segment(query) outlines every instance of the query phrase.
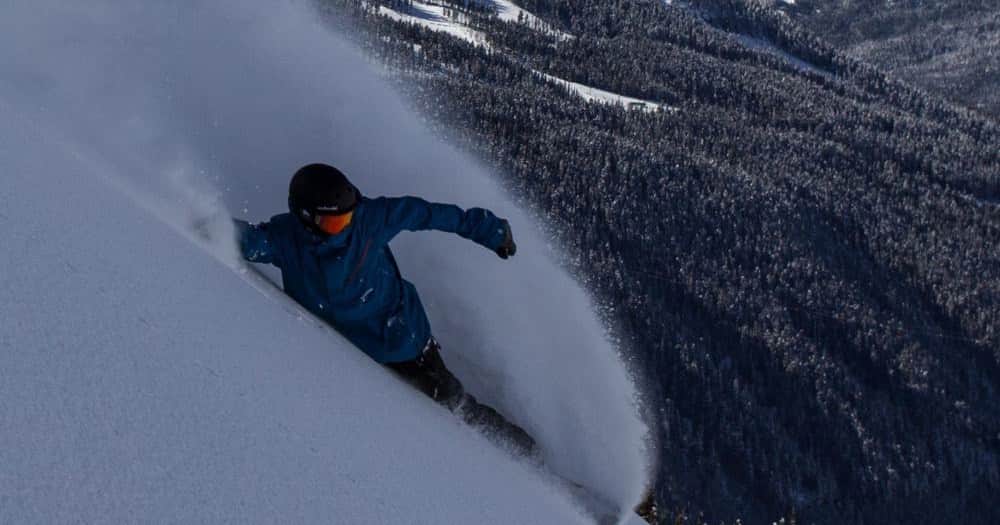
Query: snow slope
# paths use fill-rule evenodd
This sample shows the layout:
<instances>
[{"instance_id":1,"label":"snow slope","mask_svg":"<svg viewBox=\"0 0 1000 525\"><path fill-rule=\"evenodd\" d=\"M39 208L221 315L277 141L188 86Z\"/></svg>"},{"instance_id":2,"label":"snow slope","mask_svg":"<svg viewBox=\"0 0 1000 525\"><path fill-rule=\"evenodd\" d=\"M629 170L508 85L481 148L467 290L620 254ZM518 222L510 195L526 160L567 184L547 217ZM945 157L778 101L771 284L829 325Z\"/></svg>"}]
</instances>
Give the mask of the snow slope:
<instances>
[{"instance_id":1,"label":"snow slope","mask_svg":"<svg viewBox=\"0 0 1000 525\"><path fill-rule=\"evenodd\" d=\"M333 334L272 293L263 294L235 271L231 243L200 247L181 232L189 220L223 209L258 221L283 210L288 175L299 164L327 160L345 169L368 195L417 193L431 199L491 207L512 221L521 250L509 263L457 237L430 233L402 235L393 245L404 274L418 285L447 360L471 390L532 431L553 471L587 485L625 509L638 501L651 467L643 449L645 429L636 414L634 389L587 296L554 262L559 257L531 216L515 207L480 166L432 137L347 45L320 26L312 12L295 3L221 1L192 6L120 3L107 0L81 6L57 1L8 8L0 20L0 219L5 243L0 262L0 521L239 521L574 522L583 517L544 473L513 460L402 385Z\"/></svg>"},{"instance_id":2,"label":"snow slope","mask_svg":"<svg viewBox=\"0 0 1000 525\"><path fill-rule=\"evenodd\" d=\"M133 522L549 523L586 521L538 472L513 460L442 410L418 398L330 331L289 312L288 304L262 294L193 243L129 202L66 144L21 117L0 128L4 182L0 196L6 249L0 252L0 315L4 320L0 352L0 523Z\"/></svg>"}]
</instances>

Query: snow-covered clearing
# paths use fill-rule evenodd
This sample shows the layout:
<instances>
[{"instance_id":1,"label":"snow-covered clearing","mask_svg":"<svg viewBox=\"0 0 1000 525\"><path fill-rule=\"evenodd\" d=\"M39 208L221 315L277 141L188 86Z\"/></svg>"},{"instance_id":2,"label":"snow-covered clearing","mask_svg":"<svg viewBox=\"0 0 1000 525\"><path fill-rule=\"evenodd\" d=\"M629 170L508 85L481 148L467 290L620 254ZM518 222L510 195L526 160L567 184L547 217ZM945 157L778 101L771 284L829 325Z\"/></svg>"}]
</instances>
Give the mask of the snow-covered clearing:
<instances>
[{"instance_id":1,"label":"snow-covered clearing","mask_svg":"<svg viewBox=\"0 0 1000 525\"><path fill-rule=\"evenodd\" d=\"M422 3L418 1L412 1L411 6L402 11L394 10L385 6L379 6L378 13L395 20L417 24L432 30L446 33L477 45L487 45L485 34L481 32L471 28L446 15L445 10L442 6Z\"/></svg>"},{"instance_id":2,"label":"snow-covered clearing","mask_svg":"<svg viewBox=\"0 0 1000 525\"><path fill-rule=\"evenodd\" d=\"M639 109L649 111L653 111L661 109L675 109L658 103L625 96L577 83L537 71L534 72L545 79L566 87L576 93L586 101L620 105L630 109Z\"/></svg>"},{"instance_id":3,"label":"snow-covered clearing","mask_svg":"<svg viewBox=\"0 0 1000 525\"><path fill-rule=\"evenodd\" d=\"M557 29L553 27L530 12L518 6L509 0L483 0L483 3L492 6L498 17L502 20L512 22L521 22L527 26L550 35L554 35L563 40L573 38L573 36Z\"/></svg>"},{"instance_id":4,"label":"snow-covered clearing","mask_svg":"<svg viewBox=\"0 0 1000 525\"><path fill-rule=\"evenodd\" d=\"M303 4L224 0L191 6L94 0L86 5L44 0L8 8L0 20L0 210L4 244L0 256L0 522L96 522L574 523L585 520L572 500L544 472L514 459L403 384L286 300L238 269L224 218L216 227L217 244L201 246L185 231L189 221L216 211L261 220L284 209L289 174L301 164L321 160L339 165L368 195L413 193L435 200L490 207L511 220L520 250L510 262L453 235L405 234L392 244L403 273L419 288L447 361L471 391L526 427L538 440L550 469L591 488L624 509L637 503L650 470L632 384L584 291L561 270L536 220L513 205L482 167L436 139L350 47L327 31Z\"/></svg>"}]
</instances>

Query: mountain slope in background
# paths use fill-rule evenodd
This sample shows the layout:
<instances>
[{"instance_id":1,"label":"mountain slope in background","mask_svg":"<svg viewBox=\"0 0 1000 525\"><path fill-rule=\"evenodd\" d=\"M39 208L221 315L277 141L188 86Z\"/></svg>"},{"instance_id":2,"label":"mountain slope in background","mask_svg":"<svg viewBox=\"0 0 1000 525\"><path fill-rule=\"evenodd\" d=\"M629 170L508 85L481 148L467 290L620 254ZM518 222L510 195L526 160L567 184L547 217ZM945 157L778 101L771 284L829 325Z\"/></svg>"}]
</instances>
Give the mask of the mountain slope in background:
<instances>
[{"instance_id":1,"label":"mountain slope in background","mask_svg":"<svg viewBox=\"0 0 1000 525\"><path fill-rule=\"evenodd\" d=\"M798 0L790 3L780 0L774 5L830 42L861 59L877 65L897 77L990 115L1000 118L1000 4L990 0L948 0L931 2L918 0L890 2L874 0Z\"/></svg>"},{"instance_id":2,"label":"mountain slope in background","mask_svg":"<svg viewBox=\"0 0 1000 525\"><path fill-rule=\"evenodd\" d=\"M322 0L329 23L356 28L355 37L445 137L482 156L504 173L509 189L554 224L554 237L568 248L569 265L589 283L646 377L659 448L656 493L668 522L682 516L715 522L769 523L794 514L803 523L996 523L1000 510L992 502L1000 488L1000 211L1000 133L994 120L907 84L843 51L766 5L735 0L674 1L525 0L514 3L545 24L504 20L494 14L493 2ZM437 4L435 25L458 24L480 35L474 43L420 22L384 16L420 4ZM587 100L578 85L661 107L615 105L615 97Z\"/></svg>"}]
</instances>

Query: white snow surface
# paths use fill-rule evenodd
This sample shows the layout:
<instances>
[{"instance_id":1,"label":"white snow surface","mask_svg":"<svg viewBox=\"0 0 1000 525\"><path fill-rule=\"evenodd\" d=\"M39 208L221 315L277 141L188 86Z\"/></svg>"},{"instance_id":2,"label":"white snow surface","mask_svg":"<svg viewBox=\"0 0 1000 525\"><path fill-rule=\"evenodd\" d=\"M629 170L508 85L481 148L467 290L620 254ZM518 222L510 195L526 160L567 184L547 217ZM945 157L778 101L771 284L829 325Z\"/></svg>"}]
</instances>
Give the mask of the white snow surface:
<instances>
[{"instance_id":1,"label":"white snow surface","mask_svg":"<svg viewBox=\"0 0 1000 525\"><path fill-rule=\"evenodd\" d=\"M585 522L585 518L538 473L510 458L447 413L420 399L335 335L298 315L278 297L263 295L184 237L122 198L55 136L23 119L13 120L21 129L4 126L0 138L8 148L1 157L5 173L2 207L6 220L0 312L4 322L0 343L0 523L143 522L242 523L558 523Z\"/></svg>"},{"instance_id":2,"label":"white snow surface","mask_svg":"<svg viewBox=\"0 0 1000 525\"><path fill-rule=\"evenodd\" d=\"M187 232L190 221L213 213L215 238L228 240L227 213L261 221L284 210L288 176L299 165L322 160L342 167L368 195L409 193L466 206L487 206L511 220L520 251L510 262L458 237L441 233L405 234L392 243L403 273L418 286L446 360L470 390L528 429L539 440L549 470L585 485L625 510L638 502L652 467L644 446L646 429L637 416L634 388L587 295L558 265L539 223L512 203L482 166L434 138L347 44L320 25L314 12L301 4L227 0L189 5L95 0L84 5L47 0L8 6L0 20L0 203L0 444L0 522L240 522L573 523L587 519L547 473L511 457L428 401L239 266L232 241L201 245Z\"/></svg>"}]
</instances>

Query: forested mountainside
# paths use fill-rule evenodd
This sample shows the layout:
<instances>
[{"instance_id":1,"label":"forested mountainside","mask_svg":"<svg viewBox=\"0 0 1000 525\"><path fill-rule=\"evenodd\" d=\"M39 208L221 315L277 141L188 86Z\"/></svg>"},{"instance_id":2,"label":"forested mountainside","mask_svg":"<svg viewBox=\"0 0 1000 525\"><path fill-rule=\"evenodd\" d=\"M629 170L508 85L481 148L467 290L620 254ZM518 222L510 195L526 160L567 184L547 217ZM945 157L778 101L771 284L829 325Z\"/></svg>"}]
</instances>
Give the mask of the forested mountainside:
<instances>
[{"instance_id":1,"label":"forested mountainside","mask_svg":"<svg viewBox=\"0 0 1000 525\"><path fill-rule=\"evenodd\" d=\"M575 270L593 289L647 384L660 456L656 493L665 520L760 523L794 515L799 523L988 523L1000 521L1000 455L1000 136L996 122L896 80L832 47L779 13L728 0L668 5L658 1L524 0L516 3L532 15L496 16L506 2L368 2L321 0L332 23L357 28L356 39L387 69L440 133L492 163L512 193L546 217ZM580 98L581 86L647 101L633 108Z\"/></svg>"},{"instance_id":2,"label":"forested mountainside","mask_svg":"<svg viewBox=\"0 0 1000 525\"><path fill-rule=\"evenodd\" d=\"M994 0L910 0L893 2L870 0L798 0L794 2L777 1L774 5L830 42L864 60L876 64L900 78L982 111L996 118L1000 116L1000 4Z\"/></svg>"}]
</instances>

